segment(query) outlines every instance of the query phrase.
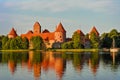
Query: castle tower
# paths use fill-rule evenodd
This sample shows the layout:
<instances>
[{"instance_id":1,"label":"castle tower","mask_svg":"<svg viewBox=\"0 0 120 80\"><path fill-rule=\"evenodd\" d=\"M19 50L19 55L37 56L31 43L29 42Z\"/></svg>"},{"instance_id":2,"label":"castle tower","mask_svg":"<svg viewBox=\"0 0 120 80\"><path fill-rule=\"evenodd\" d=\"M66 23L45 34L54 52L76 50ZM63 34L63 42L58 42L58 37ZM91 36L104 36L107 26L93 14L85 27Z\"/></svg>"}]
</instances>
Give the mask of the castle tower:
<instances>
[{"instance_id":1,"label":"castle tower","mask_svg":"<svg viewBox=\"0 0 120 80\"><path fill-rule=\"evenodd\" d=\"M12 28L8 35L8 38L14 38L18 35L17 34L14 28Z\"/></svg>"},{"instance_id":2,"label":"castle tower","mask_svg":"<svg viewBox=\"0 0 120 80\"><path fill-rule=\"evenodd\" d=\"M65 42L66 38L66 32L62 24L60 22L57 26L55 33L55 41L58 42Z\"/></svg>"},{"instance_id":3,"label":"castle tower","mask_svg":"<svg viewBox=\"0 0 120 80\"><path fill-rule=\"evenodd\" d=\"M41 33L41 24L40 26L39 22L35 22L35 24L33 26L33 32L34 34L38 34Z\"/></svg>"}]
</instances>

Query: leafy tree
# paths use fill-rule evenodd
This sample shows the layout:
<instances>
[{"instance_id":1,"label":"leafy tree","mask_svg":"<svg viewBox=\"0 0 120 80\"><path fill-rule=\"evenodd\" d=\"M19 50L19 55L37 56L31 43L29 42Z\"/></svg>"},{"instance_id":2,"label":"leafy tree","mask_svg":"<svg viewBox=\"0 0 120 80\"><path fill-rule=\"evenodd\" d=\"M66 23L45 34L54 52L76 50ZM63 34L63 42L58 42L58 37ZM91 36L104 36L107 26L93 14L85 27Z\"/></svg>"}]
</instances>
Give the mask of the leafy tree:
<instances>
[{"instance_id":1,"label":"leafy tree","mask_svg":"<svg viewBox=\"0 0 120 80\"><path fill-rule=\"evenodd\" d=\"M27 38L22 38L22 48L24 49L28 49L29 47L29 42Z\"/></svg>"},{"instance_id":2,"label":"leafy tree","mask_svg":"<svg viewBox=\"0 0 120 80\"><path fill-rule=\"evenodd\" d=\"M91 38L90 36L91 46L93 48L99 48L99 37L94 33L92 33L90 34Z\"/></svg>"},{"instance_id":3,"label":"leafy tree","mask_svg":"<svg viewBox=\"0 0 120 80\"><path fill-rule=\"evenodd\" d=\"M11 40L10 45L10 49L19 49L19 46L17 45L19 45L16 38L15 38Z\"/></svg>"},{"instance_id":4,"label":"leafy tree","mask_svg":"<svg viewBox=\"0 0 120 80\"><path fill-rule=\"evenodd\" d=\"M18 36L18 37L11 39L10 45L10 49L23 49L22 42L22 38Z\"/></svg>"},{"instance_id":5,"label":"leafy tree","mask_svg":"<svg viewBox=\"0 0 120 80\"><path fill-rule=\"evenodd\" d=\"M72 40L74 43L81 42L81 38L79 33L75 32L74 33L72 36Z\"/></svg>"},{"instance_id":6,"label":"leafy tree","mask_svg":"<svg viewBox=\"0 0 120 80\"><path fill-rule=\"evenodd\" d=\"M30 41L31 41L33 48L33 49L37 49L40 50L44 47L43 44L44 46L42 38L39 36L34 36L36 37L32 37Z\"/></svg>"},{"instance_id":7,"label":"leafy tree","mask_svg":"<svg viewBox=\"0 0 120 80\"><path fill-rule=\"evenodd\" d=\"M7 39L9 38L6 36L2 38L2 49L9 49L10 47L10 43L11 39Z\"/></svg>"},{"instance_id":8,"label":"leafy tree","mask_svg":"<svg viewBox=\"0 0 120 80\"><path fill-rule=\"evenodd\" d=\"M118 31L116 29L112 29L108 35L108 37L112 38L112 39L116 36L118 36Z\"/></svg>"},{"instance_id":9,"label":"leafy tree","mask_svg":"<svg viewBox=\"0 0 120 80\"><path fill-rule=\"evenodd\" d=\"M76 32L75 31L72 37L73 45L74 49L76 49L83 48L83 47L80 34Z\"/></svg>"},{"instance_id":10,"label":"leafy tree","mask_svg":"<svg viewBox=\"0 0 120 80\"><path fill-rule=\"evenodd\" d=\"M106 33L102 34L101 39L101 48L111 48L112 46L113 38L115 41L115 47L120 47L120 37L118 31L116 29L112 29L109 33Z\"/></svg>"},{"instance_id":11,"label":"leafy tree","mask_svg":"<svg viewBox=\"0 0 120 80\"><path fill-rule=\"evenodd\" d=\"M62 44L61 47L63 49L67 49L68 47L68 46L67 42L66 42Z\"/></svg>"}]
</instances>

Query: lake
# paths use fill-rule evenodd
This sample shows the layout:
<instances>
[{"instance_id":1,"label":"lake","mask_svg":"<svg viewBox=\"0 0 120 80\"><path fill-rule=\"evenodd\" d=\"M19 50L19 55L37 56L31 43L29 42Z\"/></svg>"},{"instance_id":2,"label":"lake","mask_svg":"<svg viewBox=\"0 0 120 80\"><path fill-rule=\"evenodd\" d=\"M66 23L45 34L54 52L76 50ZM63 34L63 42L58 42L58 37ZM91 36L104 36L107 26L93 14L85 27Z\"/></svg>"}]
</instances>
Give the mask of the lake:
<instances>
[{"instance_id":1,"label":"lake","mask_svg":"<svg viewBox=\"0 0 120 80\"><path fill-rule=\"evenodd\" d=\"M23 51L25 52L0 52L0 80L120 80L120 52L116 53L104 52L43 52L31 51L27 52Z\"/></svg>"}]
</instances>

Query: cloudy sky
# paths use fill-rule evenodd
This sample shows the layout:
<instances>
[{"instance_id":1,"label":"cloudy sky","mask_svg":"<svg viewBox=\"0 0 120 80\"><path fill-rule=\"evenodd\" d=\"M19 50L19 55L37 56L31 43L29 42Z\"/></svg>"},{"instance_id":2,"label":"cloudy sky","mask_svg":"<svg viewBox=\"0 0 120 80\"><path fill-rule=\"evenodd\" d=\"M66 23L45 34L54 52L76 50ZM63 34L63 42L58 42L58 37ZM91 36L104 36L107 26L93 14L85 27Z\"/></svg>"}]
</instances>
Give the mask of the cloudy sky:
<instances>
[{"instance_id":1,"label":"cloudy sky","mask_svg":"<svg viewBox=\"0 0 120 80\"><path fill-rule=\"evenodd\" d=\"M42 28L42 30L47 29L51 31L54 31L56 26L60 22L62 23L67 32L67 36L70 37L75 30L80 29L85 33L85 34L89 32L93 26L97 26L96 27L100 33L107 32L114 28L118 30L120 33L120 0L0 0L0 34L2 34L6 35L11 29L13 27L16 29L19 35L22 33L26 33L28 30L32 30L33 26L33 24L37 21L41 24Z\"/></svg>"}]
</instances>

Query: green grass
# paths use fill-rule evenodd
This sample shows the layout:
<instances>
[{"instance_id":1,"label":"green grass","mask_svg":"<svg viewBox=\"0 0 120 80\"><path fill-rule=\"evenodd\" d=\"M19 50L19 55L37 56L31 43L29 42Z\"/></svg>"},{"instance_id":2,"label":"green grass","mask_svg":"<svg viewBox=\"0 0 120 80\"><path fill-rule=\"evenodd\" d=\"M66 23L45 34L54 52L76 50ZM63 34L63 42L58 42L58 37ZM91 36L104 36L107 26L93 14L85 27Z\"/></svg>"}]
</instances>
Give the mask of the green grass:
<instances>
[{"instance_id":1,"label":"green grass","mask_svg":"<svg viewBox=\"0 0 120 80\"><path fill-rule=\"evenodd\" d=\"M92 52L101 51L101 49L50 49L46 51L50 51L61 52L69 52L67 51L72 52ZM28 49L24 50L25 49L21 49L17 50L0 50L0 51L9 52L15 52L28 51L45 51L43 50L32 50Z\"/></svg>"},{"instance_id":2,"label":"green grass","mask_svg":"<svg viewBox=\"0 0 120 80\"><path fill-rule=\"evenodd\" d=\"M65 52L69 51L74 52L91 52L89 51L94 52L102 50L100 49L52 49L49 51L58 51Z\"/></svg>"}]
</instances>

